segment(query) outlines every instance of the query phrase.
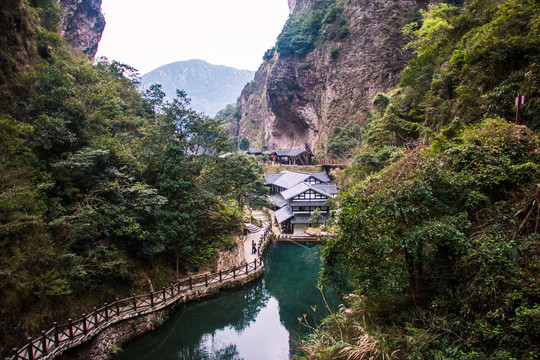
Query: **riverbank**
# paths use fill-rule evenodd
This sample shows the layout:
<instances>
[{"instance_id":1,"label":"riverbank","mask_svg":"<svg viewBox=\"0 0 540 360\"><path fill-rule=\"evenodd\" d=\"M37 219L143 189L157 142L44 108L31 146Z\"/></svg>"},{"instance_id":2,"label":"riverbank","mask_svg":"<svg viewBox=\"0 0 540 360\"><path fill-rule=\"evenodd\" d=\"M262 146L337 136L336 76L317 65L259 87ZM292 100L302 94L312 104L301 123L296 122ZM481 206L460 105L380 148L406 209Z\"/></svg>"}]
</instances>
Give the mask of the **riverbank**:
<instances>
[{"instance_id":1,"label":"riverbank","mask_svg":"<svg viewBox=\"0 0 540 360\"><path fill-rule=\"evenodd\" d=\"M325 288L323 297L317 285L320 268L320 247L314 243L273 242L268 244L269 248L265 253L265 270L264 277L238 289L223 292L218 296L201 300L179 308L172 314L167 322L154 331L126 344L118 355L117 360L185 360L208 359L287 360L292 355L299 355L298 346L300 338L310 332L309 328L299 324L298 318L306 314L311 326L327 315L327 303L332 311L337 311L339 298L331 289Z\"/></svg>"},{"instance_id":2,"label":"riverbank","mask_svg":"<svg viewBox=\"0 0 540 360\"><path fill-rule=\"evenodd\" d=\"M152 330L156 325L163 321L175 306L218 294L222 290L243 286L263 275L264 267L261 258L256 258L251 262L228 270L209 273L179 281L170 287L157 292L143 295L134 295L130 298L119 300L112 304L107 304L80 319L61 326L56 325L37 339L28 339L28 343L19 350L14 350L14 355L8 359L19 360L52 359L58 358L65 359L108 359L115 348L144 332ZM269 235L271 224L266 224L267 228L262 233L260 246L264 247L270 239Z\"/></svg>"}]
</instances>

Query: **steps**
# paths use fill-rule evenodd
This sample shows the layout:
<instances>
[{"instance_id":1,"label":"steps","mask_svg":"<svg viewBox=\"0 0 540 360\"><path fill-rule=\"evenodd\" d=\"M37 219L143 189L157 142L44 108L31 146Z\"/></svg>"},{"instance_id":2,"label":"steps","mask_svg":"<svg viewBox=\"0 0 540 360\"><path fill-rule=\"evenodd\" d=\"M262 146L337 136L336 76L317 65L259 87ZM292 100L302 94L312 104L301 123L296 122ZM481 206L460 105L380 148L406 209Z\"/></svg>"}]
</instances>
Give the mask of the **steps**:
<instances>
[{"instance_id":1,"label":"steps","mask_svg":"<svg viewBox=\"0 0 540 360\"><path fill-rule=\"evenodd\" d=\"M256 233L262 230L261 229L261 228L253 224L249 223L244 223L245 230L246 229L247 229L249 233Z\"/></svg>"}]
</instances>

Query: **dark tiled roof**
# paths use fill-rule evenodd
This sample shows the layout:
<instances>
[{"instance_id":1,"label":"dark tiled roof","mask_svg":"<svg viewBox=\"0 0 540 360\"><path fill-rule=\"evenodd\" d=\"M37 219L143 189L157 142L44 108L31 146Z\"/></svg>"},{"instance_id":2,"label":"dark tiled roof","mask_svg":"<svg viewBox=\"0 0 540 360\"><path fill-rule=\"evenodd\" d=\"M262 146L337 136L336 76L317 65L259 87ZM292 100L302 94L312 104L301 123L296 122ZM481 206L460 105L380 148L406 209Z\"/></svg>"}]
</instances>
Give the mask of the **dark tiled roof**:
<instances>
[{"instance_id":1,"label":"dark tiled roof","mask_svg":"<svg viewBox=\"0 0 540 360\"><path fill-rule=\"evenodd\" d=\"M322 194L327 196L332 197L336 196L338 193L338 189L336 184L315 184L311 185L314 190Z\"/></svg>"},{"instance_id":2,"label":"dark tiled roof","mask_svg":"<svg viewBox=\"0 0 540 360\"><path fill-rule=\"evenodd\" d=\"M305 173L289 171L290 170L284 170L279 174L283 174L279 178L274 181L274 184L284 189L288 189L302 182L311 176Z\"/></svg>"},{"instance_id":3,"label":"dark tiled roof","mask_svg":"<svg viewBox=\"0 0 540 360\"><path fill-rule=\"evenodd\" d=\"M272 195L268 197L268 200L273 203L276 207L280 208L286 205L287 205L287 201L285 200L281 194L275 194L277 195Z\"/></svg>"},{"instance_id":4,"label":"dark tiled roof","mask_svg":"<svg viewBox=\"0 0 540 360\"><path fill-rule=\"evenodd\" d=\"M283 175L280 173L268 173L263 175L265 179L267 184L270 185L275 184L275 181L281 177Z\"/></svg>"},{"instance_id":5,"label":"dark tiled roof","mask_svg":"<svg viewBox=\"0 0 540 360\"><path fill-rule=\"evenodd\" d=\"M255 154L255 155L263 153L262 152L262 151L255 148L249 148L247 151L248 154Z\"/></svg>"},{"instance_id":6,"label":"dark tiled roof","mask_svg":"<svg viewBox=\"0 0 540 360\"><path fill-rule=\"evenodd\" d=\"M286 156L288 157L292 157L297 156L307 151L303 150L297 149L284 149L282 150L276 150L275 152L277 156L282 157Z\"/></svg>"},{"instance_id":7,"label":"dark tiled roof","mask_svg":"<svg viewBox=\"0 0 540 360\"><path fill-rule=\"evenodd\" d=\"M288 206L285 206L275 212L275 215L278 223L280 224L289 219L293 217L294 217L294 215L291 211Z\"/></svg>"},{"instance_id":8,"label":"dark tiled roof","mask_svg":"<svg viewBox=\"0 0 540 360\"><path fill-rule=\"evenodd\" d=\"M321 182L328 183L330 182L330 178L328 176L325 172L321 172L317 173L310 173L313 177L321 181Z\"/></svg>"},{"instance_id":9,"label":"dark tiled roof","mask_svg":"<svg viewBox=\"0 0 540 360\"><path fill-rule=\"evenodd\" d=\"M334 197L337 193L337 186L334 184L309 184L302 182L280 193L286 201L288 200L311 189L318 193L327 197Z\"/></svg>"},{"instance_id":10,"label":"dark tiled roof","mask_svg":"<svg viewBox=\"0 0 540 360\"><path fill-rule=\"evenodd\" d=\"M288 200L310 189L310 187L307 183L301 182L296 185L282 192L281 193L281 194L285 200Z\"/></svg>"}]
</instances>

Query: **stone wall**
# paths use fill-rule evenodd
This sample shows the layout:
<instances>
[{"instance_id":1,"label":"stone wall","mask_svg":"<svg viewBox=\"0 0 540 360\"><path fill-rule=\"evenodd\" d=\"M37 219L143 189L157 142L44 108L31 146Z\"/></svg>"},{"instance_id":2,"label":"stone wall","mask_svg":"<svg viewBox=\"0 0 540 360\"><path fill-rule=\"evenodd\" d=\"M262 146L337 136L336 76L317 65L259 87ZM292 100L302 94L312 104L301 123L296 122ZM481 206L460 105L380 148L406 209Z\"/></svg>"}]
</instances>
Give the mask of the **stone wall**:
<instances>
[{"instance_id":1,"label":"stone wall","mask_svg":"<svg viewBox=\"0 0 540 360\"><path fill-rule=\"evenodd\" d=\"M118 347L120 347L139 336L148 332L152 331L171 315L178 305L205 298L215 296L225 289L238 288L243 286L262 277L265 269L261 266L258 270L251 273L247 276L228 282L208 287L187 292L181 299L169 307L135 317L125 319L110 326L81 345L75 348L66 351L55 358L65 360L109 360Z\"/></svg>"}]
</instances>

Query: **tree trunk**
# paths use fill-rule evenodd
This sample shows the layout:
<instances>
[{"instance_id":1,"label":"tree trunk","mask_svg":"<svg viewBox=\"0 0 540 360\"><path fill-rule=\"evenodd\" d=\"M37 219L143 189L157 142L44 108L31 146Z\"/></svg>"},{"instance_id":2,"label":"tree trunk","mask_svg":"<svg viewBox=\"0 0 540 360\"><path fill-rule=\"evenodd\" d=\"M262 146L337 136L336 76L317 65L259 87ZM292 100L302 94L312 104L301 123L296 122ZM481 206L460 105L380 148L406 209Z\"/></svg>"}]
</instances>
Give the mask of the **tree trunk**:
<instances>
[{"instance_id":1,"label":"tree trunk","mask_svg":"<svg viewBox=\"0 0 540 360\"><path fill-rule=\"evenodd\" d=\"M176 256L176 279L179 279L179 256L177 251Z\"/></svg>"}]
</instances>

